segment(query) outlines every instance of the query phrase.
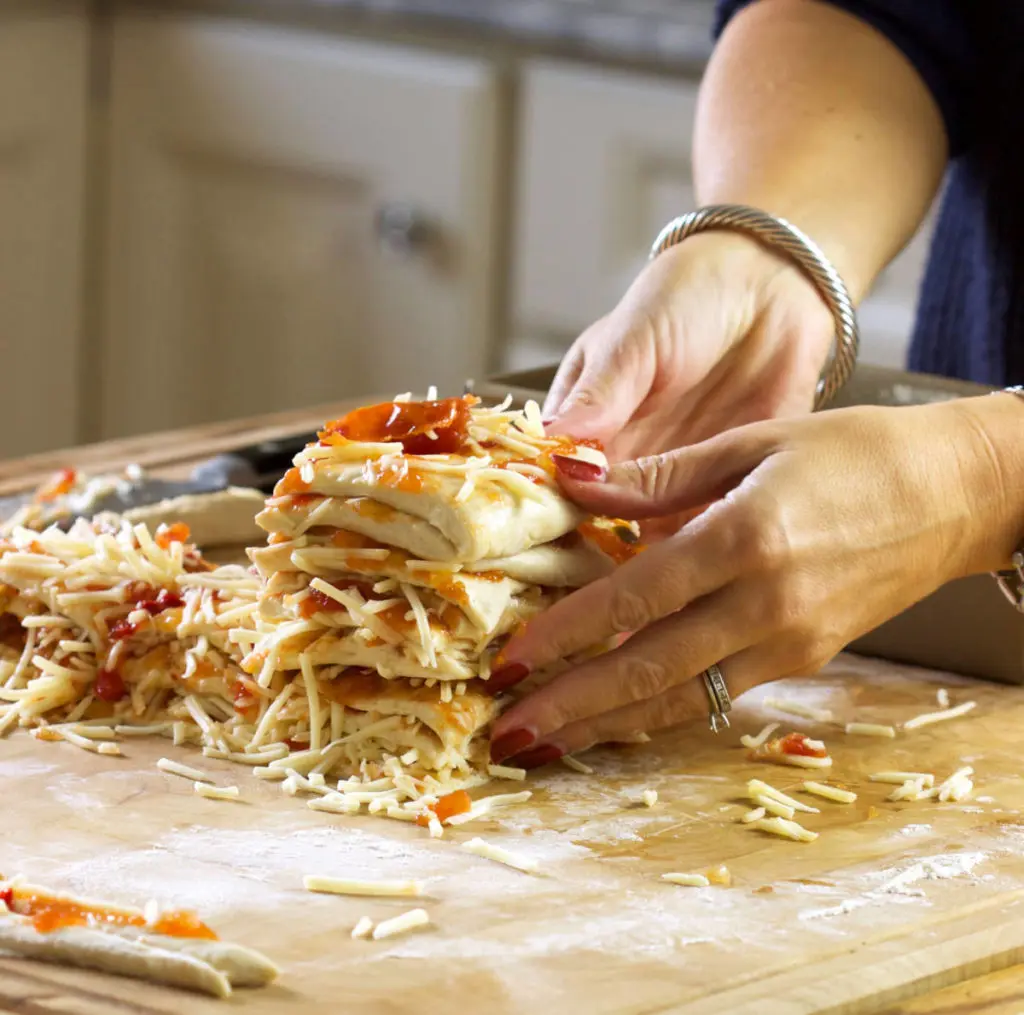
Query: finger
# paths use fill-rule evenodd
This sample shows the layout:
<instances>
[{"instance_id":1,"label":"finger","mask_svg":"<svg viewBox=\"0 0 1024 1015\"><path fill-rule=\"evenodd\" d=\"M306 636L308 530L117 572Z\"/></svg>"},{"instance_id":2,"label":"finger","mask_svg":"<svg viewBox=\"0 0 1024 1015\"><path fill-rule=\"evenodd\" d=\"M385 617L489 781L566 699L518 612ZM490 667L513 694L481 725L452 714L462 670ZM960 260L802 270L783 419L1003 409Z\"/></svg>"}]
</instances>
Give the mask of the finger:
<instances>
[{"instance_id":1,"label":"finger","mask_svg":"<svg viewBox=\"0 0 1024 1015\"><path fill-rule=\"evenodd\" d=\"M747 524L733 505L721 503L683 530L629 560L609 575L581 588L534 617L508 642L502 653L502 668L518 666L521 674L539 670L559 660L571 658L618 634L637 632L724 586L737 576L746 559L736 546Z\"/></svg>"},{"instance_id":2,"label":"finger","mask_svg":"<svg viewBox=\"0 0 1024 1015\"><path fill-rule=\"evenodd\" d=\"M617 649L568 670L509 709L494 723L493 748L498 755L507 744L516 746L515 754L546 739L563 727L651 699L692 678L712 664L756 643L759 625L741 612L749 594L738 583L698 602L685 611L665 619L633 636Z\"/></svg>"},{"instance_id":3,"label":"finger","mask_svg":"<svg viewBox=\"0 0 1024 1015\"><path fill-rule=\"evenodd\" d=\"M698 719L707 720L711 708L709 698L702 678L699 674L684 683L673 687L654 698L622 707L589 719L572 723L553 733L533 750L546 747L555 749L559 757L584 750L594 745L631 739L640 733L648 733ZM751 688L778 677L766 660L764 654L755 647L731 656L719 663L731 696L734 700Z\"/></svg>"},{"instance_id":4,"label":"finger","mask_svg":"<svg viewBox=\"0 0 1024 1015\"><path fill-rule=\"evenodd\" d=\"M580 470L560 456L553 456L562 488L573 501L591 513L621 518L646 519L693 510L719 499L733 489L779 446L779 428L772 423L750 425L720 435L696 445L615 465L593 480L580 479Z\"/></svg>"},{"instance_id":5,"label":"finger","mask_svg":"<svg viewBox=\"0 0 1024 1015\"><path fill-rule=\"evenodd\" d=\"M560 364L543 405L542 414L546 424L554 418L569 392L575 384L583 369L585 354L578 341L570 349Z\"/></svg>"},{"instance_id":6,"label":"finger","mask_svg":"<svg viewBox=\"0 0 1024 1015\"><path fill-rule=\"evenodd\" d=\"M607 441L625 426L652 389L656 363L650 340L642 336L626 333L615 337L610 344L606 340L600 345L603 350L586 356L581 371L547 427L551 433L579 437L594 437ZM594 327L604 329L611 328L607 319Z\"/></svg>"}]
</instances>

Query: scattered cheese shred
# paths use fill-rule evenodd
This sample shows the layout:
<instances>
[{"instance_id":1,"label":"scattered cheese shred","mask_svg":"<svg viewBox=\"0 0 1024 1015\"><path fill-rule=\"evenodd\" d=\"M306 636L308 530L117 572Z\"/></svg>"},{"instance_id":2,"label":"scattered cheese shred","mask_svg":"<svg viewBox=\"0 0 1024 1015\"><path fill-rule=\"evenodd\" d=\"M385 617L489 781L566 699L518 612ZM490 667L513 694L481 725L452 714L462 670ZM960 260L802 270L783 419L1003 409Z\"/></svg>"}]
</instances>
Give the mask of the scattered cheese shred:
<instances>
[{"instance_id":1,"label":"scattered cheese shred","mask_svg":"<svg viewBox=\"0 0 1024 1015\"><path fill-rule=\"evenodd\" d=\"M356 940L369 938L374 927L372 919L367 916L362 916L354 927L351 933L351 938Z\"/></svg>"},{"instance_id":2,"label":"scattered cheese shred","mask_svg":"<svg viewBox=\"0 0 1024 1015\"><path fill-rule=\"evenodd\" d=\"M794 818L795 812L794 808L769 797L758 794L751 794L751 801L770 814L790 820Z\"/></svg>"},{"instance_id":3,"label":"scattered cheese shred","mask_svg":"<svg viewBox=\"0 0 1024 1015\"><path fill-rule=\"evenodd\" d=\"M211 783L215 781L213 777L203 771L167 758L160 758L156 763L156 767L165 773L177 776L194 782Z\"/></svg>"},{"instance_id":4,"label":"scattered cheese shred","mask_svg":"<svg viewBox=\"0 0 1024 1015\"><path fill-rule=\"evenodd\" d=\"M233 785L224 787L214 786L204 782L194 782L193 785L194 792L198 795L209 799L220 800L240 800L240 792L238 787Z\"/></svg>"},{"instance_id":5,"label":"scattered cheese shred","mask_svg":"<svg viewBox=\"0 0 1024 1015\"><path fill-rule=\"evenodd\" d=\"M749 749L755 750L764 745L774 732L781 727L779 723L770 723L763 728L756 736L745 735L740 738L741 745Z\"/></svg>"},{"instance_id":6,"label":"scattered cheese shred","mask_svg":"<svg viewBox=\"0 0 1024 1015\"><path fill-rule=\"evenodd\" d=\"M824 723L832 721L832 712L825 710L817 709L799 702L776 698L769 698L764 701L765 706L788 715L807 719L817 722Z\"/></svg>"},{"instance_id":7,"label":"scattered cheese shred","mask_svg":"<svg viewBox=\"0 0 1024 1015\"><path fill-rule=\"evenodd\" d=\"M934 775L930 773L895 771L884 771L869 775L869 780L878 783L901 785L910 781L922 780L922 784L926 787L934 786Z\"/></svg>"},{"instance_id":8,"label":"scattered cheese shred","mask_svg":"<svg viewBox=\"0 0 1024 1015\"><path fill-rule=\"evenodd\" d=\"M528 873L536 873L540 870L538 862L532 858L522 857L492 843L487 842L480 838L474 838L462 844L461 848L468 852L486 859L489 859Z\"/></svg>"},{"instance_id":9,"label":"scattered cheese shred","mask_svg":"<svg viewBox=\"0 0 1024 1015\"><path fill-rule=\"evenodd\" d=\"M711 883L705 875L697 873L667 873L660 876L662 880L677 885L692 887L708 887Z\"/></svg>"},{"instance_id":10,"label":"scattered cheese shred","mask_svg":"<svg viewBox=\"0 0 1024 1015\"><path fill-rule=\"evenodd\" d=\"M956 771L946 780L930 792L941 802L956 802L968 798L973 791L973 782L970 778L973 773L973 767L965 766Z\"/></svg>"},{"instance_id":11,"label":"scattered cheese shred","mask_svg":"<svg viewBox=\"0 0 1024 1015\"><path fill-rule=\"evenodd\" d=\"M741 818L741 822L745 824L749 824L760 820L766 816L766 807L759 807L746 811Z\"/></svg>"},{"instance_id":12,"label":"scattered cheese shred","mask_svg":"<svg viewBox=\"0 0 1024 1015\"><path fill-rule=\"evenodd\" d=\"M747 784L748 796L761 795L776 801L799 812L808 813L821 813L818 809L788 795L759 779L750 779Z\"/></svg>"},{"instance_id":13,"label":"scattered cheese shred","mask_svg":"<svg viewBox=\"0 0 1024 1015\"><path fill-rule=\"evenodd\" d=\"M948 690L944 688L939 688L936 693L936 697L937 703L940 709L945 710L949 708L951 703Z\"/></svg>"},{"instance_id":14,"label":"scattered cheese shred","mask_svg":"<svg viewBox=\"0 0 1024 1015\"><path fill-rule=\"evenodd\" d=\"M761 819L751 823L751 827L779 837L802 842L812 842L818 838L818 833L808 830L796 822L779 817Z\"/></svg>"},{"instance_id":15,"label":"scattered cheese shred","mask_svg":"<svg viewBox=\"0 0 1024 1015\"><path fill-rule=\"evenodd\" d=\"M658 794L657 790L647 789L643 791L641 797L642 803L649 808L653 807L658 802Z\"/></svg>"},{"instance_id":16,"label":"scattered cheese shred","mask_svg":"<svg viewBox=\"0 0 1024 1015\"><path fill-rule=\"evenodd\" d=\"M372 931L372 940L381 940L425 926L430 925L430 917L426 910L421 908L409 911L393 918L380 922Z\"/></svg>"},{"instance_id":17,"label":"scattered cheese shred","mask_svg":"<svg viewBox=\"0 0 1024 1015\"><path fill-rule=\"evenodd\" d=\"M852 735L857 735L870 736L884 738L895 738L896 734L895 728L888 725L857 722L852 722L845 725L845 733Z\"/></svg>"},{"instance_id":18,"label":"scattered cheese shred","mask_svg":"<svg viewBox=\"0 0 1024 1015\"><path fill-rule=\"evenodd\" d=\"M858 794L848 790L813 781L803 782L803 790L813 795L838 803L849 804L855 802Z\"/></svg>"},{"instance_id":19,"label":"scattered cheese shred","mask_svg":"<svg viewBox=\"0 0 1024 1015\"><path fill-rule=\"evenodd\" d=\"M935 712L921 714L903 723L903 730L909 730L916 729L927 725L960 717L972 711L978 704L974 701L968 701L958 706Z\"/></svg>"},{"instance_id":20,"label":"scattered cheese shred","mask_svg":"<svg viewBox=\"0 0 1024 1015\"><path fill-rule=\"evenodd\" d=\"M521 781L525 780L527 774L525 769L508 766L493 764L487 766L488 775L496 779L503 779Z\"/></svg>"},{"instance_id":21,"label":"scattered cheese shred","mask_svg":"<svg viewBox=\"0 0 1024 1015\"><path fill-rule=\"evenodd\" d=\"M562 763L568 767L580 773L590 775L595 771L592 767L580 761L571 755L566 755L561 758Z\"/></svg>"},{"instance_id":22,"label":"scattered cheese shred","mask_svg":"<svg viewBox=\"0 0 1024 1015\"><path fill-rule=\"evenodd\" d=\"M306 875L303 880L304 889L311 892L340 895L383 897L417 897L423 894L423 884L417 881L348 879L318 875Z\"/></svg>"}]
</instances>

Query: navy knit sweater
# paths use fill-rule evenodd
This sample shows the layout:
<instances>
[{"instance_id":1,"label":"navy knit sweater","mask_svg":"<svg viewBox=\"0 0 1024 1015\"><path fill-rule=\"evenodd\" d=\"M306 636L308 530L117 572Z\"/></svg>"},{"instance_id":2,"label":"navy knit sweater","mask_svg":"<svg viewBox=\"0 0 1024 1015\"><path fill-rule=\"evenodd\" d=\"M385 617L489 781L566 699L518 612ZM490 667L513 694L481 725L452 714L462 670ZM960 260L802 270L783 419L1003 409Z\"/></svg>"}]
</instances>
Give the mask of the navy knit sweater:
<instances>
[{"instance_id":1,"label":"navy knit sweater","mask_svg":"<svg viewBox=\"0 0 1024 1015\"><path fill-rule=\"evenodd\" d=\"M920 296L908 367L914 370L995 385L1024 384L1024 0L826 0L877 28L905 54L933 94L944 120L951 150L944 195ZM717 36L734 13L754 0L718 0Z\"/></svg>"}]
</instances>

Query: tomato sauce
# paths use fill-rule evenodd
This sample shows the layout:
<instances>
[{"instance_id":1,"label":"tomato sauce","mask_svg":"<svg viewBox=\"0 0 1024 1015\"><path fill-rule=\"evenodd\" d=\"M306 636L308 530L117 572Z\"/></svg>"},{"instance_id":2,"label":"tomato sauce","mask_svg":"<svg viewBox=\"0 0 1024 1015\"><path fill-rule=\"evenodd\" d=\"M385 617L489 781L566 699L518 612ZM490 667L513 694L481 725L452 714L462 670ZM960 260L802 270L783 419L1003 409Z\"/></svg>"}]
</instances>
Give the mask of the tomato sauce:
<instances>
[{"instance_id":1,"label":"tomato sauce","mask_svg":"<svg viewBox=\"0 0 1024 1015\"><path fill-rule=\"evenodd\" d=\"M428 808L442 824L446 823L450 818L469 811L472 806L472 800L466 790L458 790L441 797ZM425 813L417 816L417 825L428 826L430 819L430 815Z\"/></svg>"},{"instance_id":2,"label":"tomato sauce","mask_svg":"<svg viewBox=\"0 0 1024 1015\"><path fill-rule=\"evenodd\" d=\"M306 494L309 490L309 484L302 479L298 468L292 467L286 471L284 475L275 485L274 492L274 497L299 494Z\"/></svg>"},{"instance_id":3,"label":"tomato sauce","mask_svg":"<svg viewBox=\"0 0 1024 1015\"><path fill-rule=\"evenodd\" d=\"M809 738L802 734L793 732L779 739L774 746L779 753L790 755L823 758L827 756L827 750L822 747L812 746L809 742Z\"/></svg>"},{"instance_id":4,"label":"tomato sauce","mask_svg":"<svg viewBox=\"0 0 1024 1015\"><path fill-rule=\"evenodd\" d=\"M169 525L160 525L157 530L154 539L158 546L167 551L173 542L187 543L191 536L190 528L186 523L176 522Z\"/></svg>"},{"instance_id":5,"label":"tomato sauce","mask_svg":"<svg viewBox=\"0 0 1024 1015\"><path fill-rule=\"evenodd\" d=\"M55 474L36 494L36 500L46 502L53 501L71 491L77 482L78 474L76 470L70 468L66 468Z\"/></svg>"},{"instance_id":6,"label":"tomato sauce","mask_svg":"<svg viewBox=\"0 0 1024 1015\"><path fill-rule=\"evenodd\" d=\"M434 401L406 402L386 402L358 409L337 420L328 422L318 436L323 444L337 443L337 439L375 443L401 443L405 453L411 455L427 455L450 454L458 452L467 436L471 409L479 400L471 395Z\"/></svg>"},{"instance_id":7,"label":"tomato sauce","mask_svg":"<svg viewBox=\"0 0 1024 1015\"><path fill-rule=\"evenodd\" d=\"M634 533L625 523L608 528L591 521L584 521L576 530L580 535L616 563L621 564L630 559L643 549Z\"/></svg>"},{"instance_id":8,"label":"tomato sauce","mask_svg":"<svg viewBox=\"0 0 1024 1015\"><path fill-rule=\"evenodd\" d=\"M186 911L173 911L162 914L153 925L148 925L142 915L113 908L82 903L15 888L12 892L14 904L8 906L20 915L30 918L37 932L46 933L68 927L102 925L143 928L153 933L182 938L217 940L217 935L193 914Z\"/></svg>"},{"instance_id":9,"label":"tomato sauce","mask_svg":"<svg viewBox=\"0 0 1024 1015\"><path fill-rule=\"evenodd\" d=\"M131 612L142 610L151 616L156 616L166 610L183 606L183 601L177 593L165 588L158 591L140 582L129 591L129 598L134 600ZM138 630L140 625L125 618L114 625L108 633L111 640L123 640L135 634Z\"/></svg>"}]
</instances>

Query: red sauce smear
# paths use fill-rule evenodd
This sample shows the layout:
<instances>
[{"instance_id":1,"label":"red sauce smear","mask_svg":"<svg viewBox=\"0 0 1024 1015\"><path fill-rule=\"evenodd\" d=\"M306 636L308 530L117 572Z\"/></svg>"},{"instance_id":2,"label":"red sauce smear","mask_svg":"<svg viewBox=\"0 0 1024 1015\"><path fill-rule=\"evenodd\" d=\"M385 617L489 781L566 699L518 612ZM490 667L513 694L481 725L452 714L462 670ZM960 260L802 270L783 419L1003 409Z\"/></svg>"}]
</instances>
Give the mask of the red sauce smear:
<instances>
[{"instance_id":1,"label":"red sauce smear","mask_svg":"<svg viewBox=\"0 0 1024 1015\"><path fill-rule=\"evenodd\" d=\"M330 444L339 437L346 440L368 442L401 443L406 454L421 455L452 454L460 449L467 435L471 407L480 400L468 395L434 401L386 402L358 409L337 420L328 422L318 436L322 443Z\"/></svg>"},{"instance_id":2,"label":"red sauce smear","mask_svg":"<svg viewBox=\"0 0 1024 1015\"><path fill-rule=\"evenodd\" d=\"M157 530L154 539L158 546L166 551L174 541L184 544L188 542L191 536L190 528L186 523L176 522L169 525L160 525Z\"/></svg>"},{"instance_id":3,"label":"red sauce smear","mask_svg":"<svg viewBox=\"0 0 1024 1015\"><path fill-rule=\"evenodd\" d=\"M276 484L274 490L274 496L277 497L288 495L303 494L307 493L309 489L309 485L302 479L298 468L292 467L286 471L284 475Z\"/></svg>"},{"instance_id":4,"label":"red sauce smear","mask_svg":"<svg viewBox=\"0 0 1024 1015\"><path fill-rule=\"evenodd\" d=\"M37 932L46 933L67 927L97 925L145 928L154 933L175 937L210 940L217 940L217 935L193 914L186 911L174 911L163 914L152 926L147 925L144 916L96 905L90 905L27 891L14 889L11 908L20 915L30 917Z\"/></svg>"},{"instance_id":5,"label":"red sauce smear","mask_svg":"<svg viewBox=\"0 0 1024 1015\"><path fill-rule=\"evenodd\" d=\"M827 749L809 746L807 737L803 734L793 732L779 739L775 744L775 748L779 753L793 755L821 758L827 756Z\"/></svg>"},{"instance_id":6,"label":"red sauce smear","mask_svg":"<svg viewBox=\"0 0 1024 1015\"><path fill-rule=\"evenodd\" d=\"M134 601L132 611L143 610L152 617L168 609L182 606L183 602L180 596L166 588L158 590L140 583L131 593L131 597ZM126 619L117 622L110 630L109 637L113 640L122 640L131 636L138 630L139 625Z\"/></svg>"},{"instance_id":7,"label":"red sauce smear","mask_svg":"<svg viewBox=\"0 0 1024 1015\"><path fill-rule=\"evenodd\" d=\"M65 468L53 476L50 481L37 492L36 497L37 501L52 501L63 495L67 494L75 485L78 475L76 469Z\"/></svg>"},{"instance_id":8,"label":"red sauce smear","mask_svg":"<svg viewBox=\"0 0 1024 1015\"><path fill-rule=\"evenodd\" d=\"M442 797L428 808L443 825L452 817L467 812L471 809L472 801L468 793L464 790L457 790ZM430 819L429 814L424 813L417 816L417 825L428 826Z\"/></svg>"},{"instance_id":9,"label":"red sauce smear","mask_svg":"<svg viewBox=\"0 0 1024 1015\"><path fill-rule=\"evenodd\" d=\"M577 531L585 539L618 564L624 563L643 549L632 531L625 523L608 528L591 521L585 521L578 526Z\"/></svg>"}]
</instances>

